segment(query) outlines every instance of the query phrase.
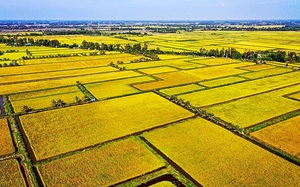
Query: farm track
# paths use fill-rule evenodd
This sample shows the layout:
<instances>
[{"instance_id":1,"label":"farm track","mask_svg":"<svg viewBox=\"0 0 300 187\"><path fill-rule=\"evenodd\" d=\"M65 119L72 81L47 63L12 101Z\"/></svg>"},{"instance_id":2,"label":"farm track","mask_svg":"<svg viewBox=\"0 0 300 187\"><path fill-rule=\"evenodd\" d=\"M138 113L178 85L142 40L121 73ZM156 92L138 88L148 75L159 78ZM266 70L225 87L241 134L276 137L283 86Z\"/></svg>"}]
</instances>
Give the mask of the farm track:
<instances>
[{"instance_id":1,"label":"farm track","mask_svg":"<svg viewBox=\"0 0 300 187\"><path fill-rule=\"evenodd\" d=\"M14 112L13 110L12 113L8 113L8 118L9 118L8 122L12 134L13 142L16 148L16 153L14 153L15 156L18 160L20 164L22 175L23 175L25 180L28 187L38 187L39 185L36 181L36 173L33 172L33 168L32 161L30 155L28 155L26 143L22 134L21 130L16 123L15 118L11 118ZM7 98L6 104L10 106L12 109L11 104L9 98Z\"/></svg>"}]
</instances>

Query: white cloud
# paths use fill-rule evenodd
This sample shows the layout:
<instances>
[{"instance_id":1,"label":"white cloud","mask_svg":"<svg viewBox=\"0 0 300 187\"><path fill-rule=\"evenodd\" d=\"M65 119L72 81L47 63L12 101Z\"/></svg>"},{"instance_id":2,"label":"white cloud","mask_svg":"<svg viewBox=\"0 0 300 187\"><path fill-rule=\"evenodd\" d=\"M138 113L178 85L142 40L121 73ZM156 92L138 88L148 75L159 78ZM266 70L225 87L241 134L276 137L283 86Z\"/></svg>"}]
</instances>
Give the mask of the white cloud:
<instances>
[{"instance_id":1,"label":"white cloud","mask_svg":"<svg viewBox=\"0 0 300 187\"><path fill-rule=\"evenodd\" d=\"M225 4L223 3L219 4L222 6L220 7L225 7Z\"/></svg>"}]
</instances>

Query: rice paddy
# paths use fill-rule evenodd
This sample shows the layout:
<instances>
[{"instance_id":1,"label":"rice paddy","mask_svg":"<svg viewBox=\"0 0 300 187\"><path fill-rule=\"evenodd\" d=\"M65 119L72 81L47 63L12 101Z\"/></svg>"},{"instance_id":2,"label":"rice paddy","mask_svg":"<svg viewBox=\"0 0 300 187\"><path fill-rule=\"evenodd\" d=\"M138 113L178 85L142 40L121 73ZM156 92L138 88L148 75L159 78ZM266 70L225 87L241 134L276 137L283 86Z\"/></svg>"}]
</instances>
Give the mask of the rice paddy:
<instances>
[{"instance_id":1,"label":"rice paddy","mask_svg":"<svg viewBox=\"0 0 300 187\"><path fill-rule=\"evenodd\" d=\"M169 158L175 162L187 172L203 186L216 186L220 185L229 186L254 185L263 186L267 185L292 186L298 185L300 172L299 167L281 158L276 156L269 152L205 120L198 118L179 123L165 128L152 131L143 135L153 145Z\"/></svg>"},{"instance_id":2,"label":"rice paddy","mask_svg":"<svg viewBox=\"0 0 300 187\"><path fill-rule=\"evenodd\" d=\"M20 116L23 127L35 154L36 159L40 160L83 148L108 141L169 123L193 116L193 114L168 101L153 93L145 93L136 95L130 96L84 105L65 108L58 110L53 110L39 113Z\"/></svg>"},{"instance_id":3,"label":"rice paddy","mask_svg":"<svg viewBox=\"0 0 300 187\"><path fill-rule=\"evenodd\" d=\"M2 118L1 120L0 118L0 133L0 156L3 155L5 155L13 153L15 150L12 140L12 138L8 125L7 120L6 118Z\"/></svg>"},{"instance_id":4,"label":"rice paddy","mask_svg":"<svg viewBox=\"0 0 300 187\"><path fill-rule=\"evenodd\" d=\"M20 168L19 164L17 160L11 159L13 160L0 161L0 182L1 186L14 186L25 187L27 186L25 181L20 170Z\"/></svg>"},{"instance_id":5,"label":"rice paddy","mask_svg":"<svg viewBox=\"0 0 300 187\"><path fill-rule=\"evenodd\" d=\"M108 44L120 44L121 48L128 44L146 43L150 49L170 51L166 54L158 54L160 60L152 61L149 57L134 53L130 54L123 51L107 51L100 55L100 51L85 49L54 48L39 46L10 47L0 43L0 50L5 52L0 57L0 64L9 64L15 59L21 66L0 67L0 108L7 110L0 117L0 186L27 186L36 180L37 186L133 186L144 185L153 180L152 186L176 186L176 181L171 182L160 177L166 173L188 186L299 186L300 164L299 148L300 72L296 70L300 65L293 63L268 62L259 65L254 62L226 58L204 57L193 55L176 55L175 52L189 52L198 51L202 48L208 49L219 49L233 47L242 53L248 50L282 50L300 52L299 32L291 32L201 31L161 34L153 33L143 37L129 34L118 34L109 36L68 35L54 36L46 35L33 37L37 39L56 39L65 44L81 44L83 40ZM62 100L66 105L58 107L53 106L53 100ZM91 100L84 102L77 100L92 96ZM141 62L138 60L145 57L149 60ZM25 105L33 110L24 111ZM253 144L248 139L255 140L257 144ZM27 54L25 50L29 50L32 56ZM255 127L256 131L247 131ZM12 122L8 126L7 119ZM27 178L28 172L32 179Z\"/></svg>"}]
</instances>

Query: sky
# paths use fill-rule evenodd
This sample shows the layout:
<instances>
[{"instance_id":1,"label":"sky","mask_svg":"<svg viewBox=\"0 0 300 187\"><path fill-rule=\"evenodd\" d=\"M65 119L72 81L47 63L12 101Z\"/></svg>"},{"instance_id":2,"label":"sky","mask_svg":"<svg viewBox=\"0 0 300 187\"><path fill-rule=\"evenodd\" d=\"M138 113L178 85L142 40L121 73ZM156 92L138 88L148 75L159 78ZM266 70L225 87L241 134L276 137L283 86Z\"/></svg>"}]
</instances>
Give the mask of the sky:
<instances>
[{"instance_id":1,"label":"sky","mask_svg":"<svg viewBox=\"0 0 300 187\"><path fill-rule=\"evenodd\" d=\"M249 20L300 19L300 0L17 0L0 0L0 20Z\"/></svg>"}]
</instances>

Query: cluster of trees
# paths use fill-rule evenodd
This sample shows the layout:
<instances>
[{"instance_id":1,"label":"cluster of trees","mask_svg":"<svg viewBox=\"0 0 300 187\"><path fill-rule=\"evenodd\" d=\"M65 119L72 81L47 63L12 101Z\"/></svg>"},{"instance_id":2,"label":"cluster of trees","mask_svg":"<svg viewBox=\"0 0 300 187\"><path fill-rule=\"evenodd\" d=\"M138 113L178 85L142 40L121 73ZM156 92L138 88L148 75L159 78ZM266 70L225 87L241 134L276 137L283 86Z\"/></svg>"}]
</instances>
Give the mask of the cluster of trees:
<instances>
[{"instance_id":1,"label":"cluster of trees","mask_svg":"<svg viewBox=\"0 0 300 187\"><path fill-rule=\"evenodd\" d=\"M265 60L268 61L288 62L293 63L295 62L300 63L300 55L294 52L290 52L286 53L286 51L280 51L280 50L273 52L275 51L271 51L265 50L267 51L248 51L243 53L242 58L245 59L256 61L260 60L263 61ZM261 57L259 56L260 54L261 56Z\"/></svg>"},{"instance_id":2,"label":"cluster of trees","mask_svg":"<svg viewBox=\"0 0 300 187\"><path fill-rule=\"evenodd\" d=\"M23 37L25 38L20 38L17 36L5 38L2 36L0 36L0 43L4 43L10 46L25 46L27 45L42 46L58 47L60 46L60 42L57 40L39 39L34 40L33 38L29 38Z\"/></svg>"},{"instance_id":3,"label":"cluster of trees","mask_svg":"<svg viewBox=\"0 0 300 187\"><path fill-rule=\"evenodd\" d=\"M121 71L125 71L126 69L126 67L120 67L118 64L123 64L123 61L119 61L117 62L119 63L115 64L112 62L108 65L116 68L120 70ZM120 63L120 62L121 62L122 63Z\"/></svg>"},{"instance_id":4,"label":"cluster of trees","mask_svg":"<svg viewBox=\"0 0 300 187\"><path fill-rule=\"evenodd\" d=\"M16 61L12 61L12 62L8 64L9 63L4 63L2 64L4 65L0 64L0 68L3 67L9 67L16 66L20 66L20 64L15 60Z\"/></svg>"},{"instance_id":5,"label":"cluster of trees","mask_svg":"<svg viewBox=\"0 0 300 187\"><path fill-rule=\"evenodd\" d=\"M151 61L153 59L142 57L141 58L132 60L129 62L132 63L145 62Z\"/></svg>"},{"instance_id":6,"label":"cluster of trees","mask_svg":"<svg viewBox=\"0 0 300 187\"><path fill-rule=\"evenodd\" d=\"M55 108L59 107L63 107L66 106L67 103L60 99L56 100L52 100L51 105L51 106Z\"/></svg>"},{"instance_id":7,"label":"cluster of trees","mask_svg":"<svg viewBox=\"0 0 300 187\"><path fill-rule=\"evenodd\" d=\"M121 45L119 44L107 44L103 43L99 44L98 42L88 42L84 40L82 43L81 48L86 49L96 50L109 51L113 51L117 50L117 51L121 49Z\"/></svg>"},{"instance_id":8,"label":"cluster of trees","mask_svg":"<svg viewBox=\"0 0 300 187\"><path fill-rule=\"evenodd\" d=\"M139 42L138 44L132 44L134 45L126 44L124 50L124 51L131 54L138 54L143 55L153 60L160 60L157 54L159 54L158 51L154 50L148 50L148 45L146 44L143 45L143 48L142 46Z\"/></svg>"},{"instance_id":9,"label":"cluster of trees","mask_svg":"<svg viewBox=\"0 0 300 187\"><path fill-rule=\"evenodd\" d=\"M200 48L200 50L198 51L186 51L182 52L174 51L163 51L158 48L155 51L156 54L168 54L185 55L197 56L212 57L210 56L219 57L223 57L237 59L241 59L242 55L240 52L239 52L234 48L230 48L226 49L222 48L221 50L217 49L212 49L208 50L204 48Z\"/></svg>"}]
</instances>

